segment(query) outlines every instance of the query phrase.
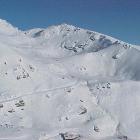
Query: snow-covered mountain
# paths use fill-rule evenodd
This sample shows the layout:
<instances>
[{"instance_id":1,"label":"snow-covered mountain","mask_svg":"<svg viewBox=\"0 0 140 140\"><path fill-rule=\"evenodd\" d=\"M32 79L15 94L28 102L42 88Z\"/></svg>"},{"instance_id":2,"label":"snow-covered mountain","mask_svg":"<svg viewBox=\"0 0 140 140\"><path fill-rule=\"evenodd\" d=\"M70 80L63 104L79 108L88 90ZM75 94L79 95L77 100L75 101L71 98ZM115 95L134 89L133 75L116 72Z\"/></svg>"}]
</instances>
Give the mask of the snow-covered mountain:
<instances>
[{"instance_id":1,"label":"snow-covered mountain","mask_svg":"<svg viewBox=\"0 0 140 140\"><path fill-rule=\"evenodd\" d=\"M140 93L140 51L138 47L99 33L64 24L56 26L52 26L46 29L39 28L26 31L21 31L14 27L10 24L3 20L0 20L0 140L94 140L140 140Z\"/></svg>"}]
</instances>

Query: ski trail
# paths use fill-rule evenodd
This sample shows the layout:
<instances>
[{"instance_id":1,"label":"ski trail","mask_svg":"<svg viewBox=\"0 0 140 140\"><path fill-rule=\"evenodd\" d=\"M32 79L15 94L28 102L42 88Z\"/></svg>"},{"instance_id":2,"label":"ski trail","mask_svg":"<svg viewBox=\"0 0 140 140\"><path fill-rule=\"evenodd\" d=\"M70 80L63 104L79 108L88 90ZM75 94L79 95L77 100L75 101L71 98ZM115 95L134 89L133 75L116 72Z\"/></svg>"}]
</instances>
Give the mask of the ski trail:
<instances>
[{"instance_id":1,"label":"ski trail","mask_svg":"<svg viewBox=\"0 0 140 140\"><path fill-rule=\"evenodd\" d=\"M77 81L71 85L62 87L59 87L51 89L41 90L43 91L30 92L17 97L11 98L13 99L8 99L0 102L0 104L7 102L8 102L19 99L23 97L30 96L31 95L44 94L48 92L54 91L66 88L71 88L69 87L76 86L79 82L79 80Z\"/></svg>"}]
</instances>

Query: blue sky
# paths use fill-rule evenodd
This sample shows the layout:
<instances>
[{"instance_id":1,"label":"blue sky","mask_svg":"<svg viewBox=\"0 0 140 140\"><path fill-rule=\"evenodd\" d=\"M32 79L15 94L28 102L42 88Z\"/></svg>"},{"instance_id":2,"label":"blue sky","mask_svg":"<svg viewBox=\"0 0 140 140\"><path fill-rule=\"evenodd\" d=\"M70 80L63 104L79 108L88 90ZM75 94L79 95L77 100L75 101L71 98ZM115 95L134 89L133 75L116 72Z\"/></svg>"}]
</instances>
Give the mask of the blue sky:
<instances>
[{"instance_id":1,"label":"blue sky","mask_svg":"<svg viewBox=\"0 0 140 140\"><path fill-rule=\"evenodd\" d=\"M74 25L92 30L106 34L117 38L130 43L140 45L140 0L0 0L0 18L7 20L15 26L23 30L38 27L47 27L51 25L57 24L66 23Z\"/></svg>"}]
</instances>

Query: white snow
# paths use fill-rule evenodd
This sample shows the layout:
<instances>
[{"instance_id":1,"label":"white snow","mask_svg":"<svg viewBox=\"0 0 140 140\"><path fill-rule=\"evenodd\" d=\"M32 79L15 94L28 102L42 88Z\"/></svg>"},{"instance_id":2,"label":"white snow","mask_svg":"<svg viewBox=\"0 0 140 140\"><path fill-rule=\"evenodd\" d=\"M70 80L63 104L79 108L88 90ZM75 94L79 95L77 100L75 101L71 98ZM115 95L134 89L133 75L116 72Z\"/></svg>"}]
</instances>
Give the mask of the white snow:
<instances>
[{"instance_id":1,"label":"white snow","mask_svg":"<svg viewBox=\"0 0 140 140\"><path fill-rule=\"evenodd\" d=\"M140 55L139 46L135 46L113 38L103 34L75 27L71 25L63 24L56 26L52 26L46 29L40 28L24 31L19 30L4 20L0 20L0 140L94 140L140 140L140 97L139 93L140 89Z\"/></svg>"}]
</instances>

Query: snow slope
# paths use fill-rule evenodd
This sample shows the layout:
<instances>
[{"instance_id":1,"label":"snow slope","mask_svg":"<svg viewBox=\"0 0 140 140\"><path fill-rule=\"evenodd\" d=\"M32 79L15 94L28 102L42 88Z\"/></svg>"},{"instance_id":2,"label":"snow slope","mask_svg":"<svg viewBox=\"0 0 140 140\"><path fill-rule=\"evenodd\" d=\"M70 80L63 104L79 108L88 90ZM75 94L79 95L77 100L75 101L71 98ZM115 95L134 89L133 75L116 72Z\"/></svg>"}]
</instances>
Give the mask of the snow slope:
<instances>
[{"instance_id":1,"label":"snow slope","mask_svg":"<svg viewBox=\"0 0 140 140\"><path fill-rule=\"evenodd\" d=\"M99 33L64 24L56 26L52 26L46 29L39 28L26 31L21 31L14 27L10 24L3 20L0 20L0 140L94 140L140 140L140 97L139 93L140 89L140 52L138 47Z\"/></svg>"}]
</instances>

